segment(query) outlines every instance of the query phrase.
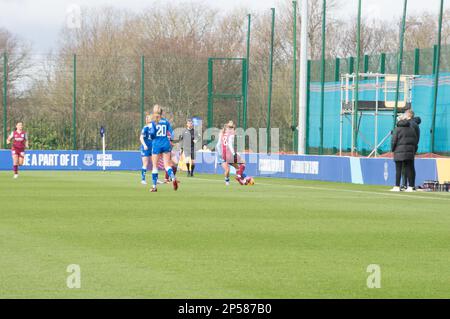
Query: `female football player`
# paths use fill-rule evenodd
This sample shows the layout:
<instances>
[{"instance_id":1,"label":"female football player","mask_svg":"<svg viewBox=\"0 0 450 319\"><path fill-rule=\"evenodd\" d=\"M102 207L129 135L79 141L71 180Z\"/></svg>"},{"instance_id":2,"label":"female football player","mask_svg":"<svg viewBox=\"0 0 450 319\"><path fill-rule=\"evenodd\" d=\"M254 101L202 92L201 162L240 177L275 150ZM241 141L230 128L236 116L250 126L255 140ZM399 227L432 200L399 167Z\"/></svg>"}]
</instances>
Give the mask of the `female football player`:
<instances>
[{"instance_id":1,"label":"female football player","mask_svg":"<svg viewBox=\"0 0 450 319\"><path fill-rule=\"evenodd\" d=\"M239 184L243 185L247 185L249 183L253 183L253 178L247 178L246 174L244 173L245 169L245 162L244 158L239 155L234 149L235 127L233 121L229 121L222 130L219 135L219 141L216 147L221 165L224 170L225 179L225 183L228 187L230 179L229 180L230 172L230 166L236 167L236 180Z\"/></svg>"},{"instance_id":2,"label":"female football player","mask_svg":"<svg viewBox=\"0 0 450 319\"><path fill-rule=\"evenodd\" d=\"M163 111L160 105L155 105L153 109L153 120L150 124L150 135L152 139L152 162L153 166L152 171L152 179L153 183L151 192L158 192L156 187L158 180L158 159L162 156L164 164L164 167L172 181L174 190L178 190L178 184L171 165L170 155L171 157L171 145L170 140L173 139L174 133L170 124L169 121L162 117Z\"/></svg>"},{"instance_id":3,"label":"female football player","mask_svg":"<svg viewBox=\"0 0 450 319\"><path fill-rule=\"evenodd\" d=\"M171 151L169 164L172 168L174 175L176 176L178 168L178 165L180 157L180 152L181 151L177 150L177 146L176 141L171 140L171 137L169 132L168 134L168 138L171 144L172 149ZM165 169L165 178L164 183L168 183L172 180L171 179L167 171ZM180 183L180 181L177 182Z\"/></svg>"},{"instance_id":4,"label":"female football player","mask_svg":"<svg viewBox=\"0 0 450 319\"><path fill-rule=\"evenodd\" d=\"M11 133L7 139L7 144L10 144L13 140L12 149L13 168L14 174L14 178L18 178L19 166L22 166L24 162L25 149L29 147L27 133L23 129L23 124L24 123L20 122L16 124L16 129Z\"/></svg>"},{"instance_id":5,"label":"female football player","mask_svg":"<svg viewBox=\"0 0 450 319\"><path fill-rule=\"evenodd\" d=\"M141 146L140 147L140 151L142 159L141 179L141 183L145 185L147 184L146 179L146 175L148 167L150 163L150 158L152 154L152 141L150 137L150 128L149 124L150 124L152 120L152 116L151 115L147 115L145 119L146 124L143 128L141 132L140 139Z\"/></svg>"}]
</instances>

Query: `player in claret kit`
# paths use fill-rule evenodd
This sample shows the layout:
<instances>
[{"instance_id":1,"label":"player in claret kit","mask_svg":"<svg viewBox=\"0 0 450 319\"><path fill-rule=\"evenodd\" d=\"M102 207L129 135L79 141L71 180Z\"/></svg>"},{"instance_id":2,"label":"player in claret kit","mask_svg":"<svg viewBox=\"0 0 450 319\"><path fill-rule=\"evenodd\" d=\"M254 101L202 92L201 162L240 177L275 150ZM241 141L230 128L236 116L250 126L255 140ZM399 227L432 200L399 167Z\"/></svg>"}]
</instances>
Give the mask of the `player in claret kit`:
<instances>
[{"instance_id":1,"label":"player in claret kit","mask_svg":"<svg viewBox=\"0 0 450 319\"><path fill-rule=\"evenodd\" d=\"M141 132L140 139L141 146L140 147L140 151L142 159L142 163L143 165L141 171L141 182L144 186L145 185L147 184L146 179L146 175L149 164L151 163L150 158L152 154L152 141L150 135L150 124L152 119L151 115L147 115L145 119L146 124L143 128Z\"/></svg>"},{"instance_id":2,"label":"player in claret kit","mask_svg":"<svg viewBox=\"0 0 450 319\"><path fill-rule=\"evenodd\" d=\"M233 121L229 121L222 130L219 135L219 140L216 149L218 154L219 160L224 170L225 179L225 183L228 187L230 179L229 180L230 172L230 166L236 167L236 180L239 184L244 185L253 185L254 183L253 178L249 177L244 173L245 169L245 162L244 158L239 155L235 150L234 146L235 132L235 126Z\"/></svg>"},{"instance_id":3,"label":"player in claret kit","mask_svg":"<svg viewBox=\"0 0 450 319\"><path fill-rule=\"evenodd\" d=\"M11 133L7 139L7 144L13 142L12 147L12 154L13 164L14 178L18 178L19 166L22 166L24 162L25 150L28 146L28 138L27 134L23 129L23 124L24 123L20 122L16 124L16 129Z\"/></svg>"},{"instance_id":4,"label":"player in claret kit","mask_svg":"<svg viewBox=\"0 0 450 319\"><path fill-rule=\"evenodd\" d=\"M153 111L153 120L150 124L150 135L152 139L152 162L153 166L152 171L152 179L153 183L151 192L157 192L158 174L158 162L160 157L163 156L164 167L172 181L174 190L178 190L178 184L172 168L170 159L172 147L170 141L174 135L172 128L168 120L162 117L163 110L160 105L155 105Z\"/></svg>"}]
</instances>

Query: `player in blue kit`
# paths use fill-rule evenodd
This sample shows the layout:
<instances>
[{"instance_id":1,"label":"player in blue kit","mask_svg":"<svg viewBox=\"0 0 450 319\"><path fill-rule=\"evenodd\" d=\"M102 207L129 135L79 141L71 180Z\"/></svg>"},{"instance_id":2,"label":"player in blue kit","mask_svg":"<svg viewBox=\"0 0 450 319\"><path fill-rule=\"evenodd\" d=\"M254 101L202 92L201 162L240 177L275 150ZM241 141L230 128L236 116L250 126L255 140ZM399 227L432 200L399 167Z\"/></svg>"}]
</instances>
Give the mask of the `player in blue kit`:
<instances>
[{"instance_id":1,"label":"player in blue kit","mask_svg":"<svg viewBox=\"0 0 450 319\"><path fill-rule=\"evenodd\" d=\"M151 192L158 192L156 187L158 180L158 162L160 157L163 156L164 167L173 183L173 187L175 191L178 189L178 183L172 168L170 159L172 146L171 145L171 139L173 139L174 133L170 124L169 121L162 117L163 110L160 105L155 105L153 111L153 120L150 124L150 136L152 139L152 162L153 166L152 173L152 181L153 183Z\"/></svg>"},{"instance_id":2,"label":"player in blue kit","mask_svg":"<svg viewBox=\"0 0 450 319\"><path fill-rule=\"evenodd\" d=\"M147 184L146 179L146 175L148 167L150 162L150 158L152 154L152 141L150 135L150 124L152 119L151 115L147 115L145 119L146 124L141 131L140 140L141 145L139 150L140 150L143 165L141 171L141 182L144 186L145 185Z\"/></svg>"}]
</instances>

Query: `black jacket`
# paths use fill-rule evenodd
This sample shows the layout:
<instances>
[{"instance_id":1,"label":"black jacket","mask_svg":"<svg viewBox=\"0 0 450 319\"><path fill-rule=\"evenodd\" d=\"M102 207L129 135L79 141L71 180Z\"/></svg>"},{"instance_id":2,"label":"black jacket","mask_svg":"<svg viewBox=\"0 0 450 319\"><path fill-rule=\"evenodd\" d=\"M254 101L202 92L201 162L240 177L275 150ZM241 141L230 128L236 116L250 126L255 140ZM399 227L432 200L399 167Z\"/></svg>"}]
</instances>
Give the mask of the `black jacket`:
<instances>
[{"instance_id":1,"label":"black jacket","mask_svg":"<svg viewBox=\"0 0 450 319\"><path fill-rule=\"evenodd\" d=\"M397 126L394 131L392 138L391 145L391 151L394 152L394 160L397 161L414 160L415 155L418 142L418 138L416 134L416 130L410 124L408 120L402 120L398 122Z\"/></svg>"},{"instance_id":2,"label":"black jacket","mask_svg":"<svg viewBox=\"0 0 450 319\"><path fill-rule=\"evenodd\" d=\"M410 124L415 130L417 137L417 144L419 144L420 140L420 128L419 126L421 123L422 122L420 117L414 117L414 118L410 120ZM416 150L417 152L417 149Z\"/></svg>"}]
</instances>

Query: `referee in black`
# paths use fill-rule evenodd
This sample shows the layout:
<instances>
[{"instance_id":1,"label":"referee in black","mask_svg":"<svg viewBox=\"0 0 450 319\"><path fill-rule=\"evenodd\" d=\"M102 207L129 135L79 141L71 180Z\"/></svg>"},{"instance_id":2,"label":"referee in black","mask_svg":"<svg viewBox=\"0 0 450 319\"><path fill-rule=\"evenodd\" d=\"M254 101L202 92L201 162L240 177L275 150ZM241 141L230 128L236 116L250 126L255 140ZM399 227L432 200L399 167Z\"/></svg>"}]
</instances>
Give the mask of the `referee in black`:
<instances>
[{"instance_id":1,"label":"referee in black","mask_svg":"<svg viewBox=\"0 0 450 319\"><path fill-rule=\"evenodd\" d=\"M184 157L186 161L187 169L188 170L187 175L189 177L193 177L195 168L195 144L199 138L196 134L194 130L193 121L190 119L187 120L186 128L180 137L180 141L182 142L182 152L184 153Z\"/></svg>"}]
</instances>

